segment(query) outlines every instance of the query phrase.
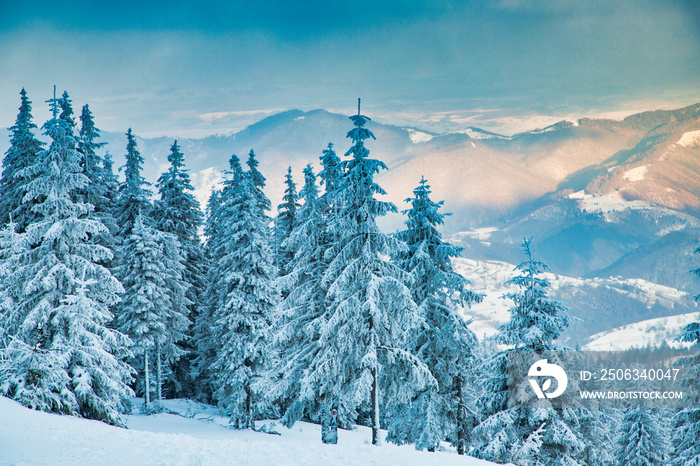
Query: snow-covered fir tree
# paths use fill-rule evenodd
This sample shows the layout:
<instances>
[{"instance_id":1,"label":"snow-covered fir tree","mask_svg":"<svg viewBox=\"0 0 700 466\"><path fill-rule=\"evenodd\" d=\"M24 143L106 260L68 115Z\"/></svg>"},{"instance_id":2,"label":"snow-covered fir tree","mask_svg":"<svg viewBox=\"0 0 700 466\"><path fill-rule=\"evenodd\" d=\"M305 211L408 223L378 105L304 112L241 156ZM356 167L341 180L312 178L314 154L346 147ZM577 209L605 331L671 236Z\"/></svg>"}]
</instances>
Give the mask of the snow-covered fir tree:
<instances>
[{"instance_id":1,"label":"snow-covered fir tree","mask_svg":"<svg viewBox=\"0 0 700 466\"><path fill-rule=\"evenodd\" d=\"M254 184L252 172L242 173L236 160L231 162L232 178L224 189L215 215L219 220L216 237L211 239L212 259L209 287L207 298L212 321L211 340L215 355L210 370L214 398L230 415L232 424L239 428L254 428L256 418L269 412L269 407L262 396L254 388L254 380L262 376L268 362L268 331L277 297L275 278L274 258L269 240L267 219L261 207L261 200Z\"/></svg>"},{"instance_id":2,"label":"snow-covered fir tree","mask_svg":"<svg viewBox=\"0 0 700 466\"><path fill-rule=\"evenodd\" d=\"M80 119L81 124L79 136L78 150L84 155L81 164L87 177L93 182L98 181L102 166L102 158L97 155L96 151L104 146L107 143L101 142L97 142L100 136L100 131L95 125L93 115L87 103L82 108Z\"/></svg>"},{"instance_id":3,"label":"snow-covered fir tree","mask_svg":"<svg viewBox=\"0 0 700 466\"><path fill-rule=\"evenodd\" d=\"M64 91L61 98L59 100L59 106L61 110L59 117L62 121L66 122L69 136L73 139L73 143L77 145L77 138L75 134L75 130L77 125L74 116L74 111L72 105L72 101L68 95L67 91Z\"/></svg>"},{"instance_id":4,"label":"snow-covered fir tree","mask_svg":"<svg viewBox=\"0 0 700 466\"><path fill-rule=\"evenodd\" d=\"M22 275L22 270L20 260L27 249L23 236L17 232L17 224L11 221L0 232L0 359L2 359L2 349L7 346L12 334L16 333L22 321L23 314L16 304L23 298L23 285L26 280Z\"/></svg>"},{"instance_id":5,"label":"snow-covered fir tree","mask_svg":"<svg viewBox=\"0 0 700 466\"><path fill-rule=\"evenodd\" d=\"M147 188L150 184L141 176L142 167L144 160L137 149L137 143L130 127L126 133L127 139L127 149L125 165L119 169L124 169L125 179L119 188L119 197L114 212L114 217L119 228L118 239L123 242L131 233L137 217L141 214L147 227L151 225L150 215L152 208L150 200L151 191Z\"/></svg>"},{"instance_id":6,"label":"snow-covered fir tree","mask_svg":"<svg viewBox=\"0 0 700 466\"><path fill-rule=\"evenodd\" d=\"M122 262L118 269L125 292L117 319L118 328L133 340L132 350L139 363L133 365L138 368L142 376L140 382L145 400L145 407L149 408L151 388L154 381L156 399L162 399L163 380L170 371L170 366L184 354L178 344L184 337L189 325L187 306L190 302L184 297L188 286L182 279L184 267L177 238L144 225L140 214L136 219L132 232L122 245ZM151 380L151 373L155 373L155 380Z\"/></svg>"},{"instance_id":7,"label":"snow-covered fir tree","mask_svg":"<svg viewBox=\"0 0 700 466\"><path fill-rule=\"evenodd\" d=\"M185 167L184 156L175 140L168 155L169 169L160 176L157 183L160 199L156 204L156 208L154 214L159 230L175 235L183 245L183 249L198 248L201 243L198 236L198 230L202 223L203 217L199 204L193 194L194 189L191 184L188 171Z\"/></svg>"},{"instance_id":8,"label":"snow-covered fir tree","mask_svg":"<svg viewBox=\"0 0 700 466\"><path fill-rule=\"evenodd\" d=\"M498 353L484 363L483 370L483 394L478 401L482 422L473 430L474 456L496 462L512 462L517 455L521 464L562 465L584 465L587 442L579 433L579 424L587 415L584 410L577 408L554 409L548 399L528 404L509 403L507 376L508 356L517 352L527 358L530 353L534 357L537 352L565 350L556 341L562 333L576 319L565 314L568 310L565 305L548 297L546 289L551 285L542 273L550 269L543 262L532 257L531 238L523 241L525 260L516 267L520 273L505 284L519 287L519 291L505 295L515 304L510 310L511 319L500 327L496 338L498 342L512 348ZM541 429L537 442L526 442L537 429Z\"/></svg>"},{"instance_id":9,"label":"snow-covered fir tree","mask_svg":"<svg viewBox=\"0 0 700 466\"><path fill-rule=\"evenodd\" d=\"M667 443L665 430L659 421L659 411L643 407L629 409L625 415L620 426L614 461L615 466L659 466L667 464Z\"/></svg>"},{"instance_id":10,"label":"snow-covered fir tree","mask_svg":"<svg viewBox=\"0 0 700 466\"><path fill-rule=\"evenodd\" d=\"M43 148L43 143L36 138L33 130L37 128L33 121L31 111L32 107L26 91L22 89L21 94L21 103L15 124L9 128L12 134L10 140L10 146L6 153L2 163L3 170L0 180L0 225L7 225L10 221L10 216L17 225L18 232L23 232L34 217L32 210L33 203L23 199L26 193L25 185L28 180L19 174L25 169L35 164L37 155Z\"/></svg>"},{"instance_id":11,"label":"snow-covered fir tree","mask_svg":"<svg viewBox=\"0 0 700 466\"><path fill-rule=\"evenodd\" d=\"M259 163L256 157L256 155L253 149L251 149L246 163L248 167L247 175L252 182L255 197L258 199L259 208L267 220L267 213L271 208L271 203L264 193L263 189L266 187L266 179L258 169Z\"/></svg>"},{"instance_id":12,"label":"snow-covered fir tree","mask_svg":"<svg viewBox=\"0 0 700 466\"><path fill-rule=\"evenodd\" d=\"M340 189L334 190L336 211L329 217L328 226L332 238L337 238L324 255L330 262L322 280L322 287L327 290L327 325L319 329L319 350L307 369L315 381L309 388L317 398L337 408L341 423L356 419L360 413L371 413L372 444L379 444L380 412L386 402L404 403L410 401L415 393L436 382L428 369L411 351L412 332L424 323L407 286L411 282L408 274L390 260L406 249L404 244L381 231L375 222L378 217L397 210L393 204L375 199L385 191L374 181L374 174L387 167L381 161L370 158L364 141L375 136L364 126L370 119L360 114L358 105L358 114L350 117L356 127L347 133L353 144L346 154L351 159L344 162L344 175Z\"/></svg>"},{"instance_id":13,"label":"snow-covered fir tree","mask_svg":"<svg viewBox=\"0 0 700 466\"><path fill-rule=\"evenodd\" d=\"M272 331L274 348L279 358L263 383L268 383L267 396L272 401L280 401L286 407L282 422L287 426L291 426L303 416L317 422L321 420L323 402L316 397L318 381L314 372L309 370L310 365L321 349L320 340L322 329L327 326L325 291L321 282L327 262L323 257L326 247L325 240L325 217L320 201L313 168L309 164L304 170L305 183L299 194L304 201L296 216L297 225L282 245L296 252L289 266L289 272L279 278L280 287L290 291L276 309L277 316Z\"/></svg>"},{"instance_id":14,"label":"snow-covered fir tree","mask_svg":"<svg viewBox=\"0 0 700 466\"><path fill-rule=\"evenodd\" d=\"M205 402L213 402L213 375L211 371L211 366L216 358L216 349L212 334L214 323L214 314L219 303L221 290L212 285L222 280L222 271L212 266L220 257L228 240L222 235L220 227L223 217L221 207L225 200L232 197L243 173L238 156L233 154L229 161L230 170L226 172L228 179L224 180L222 190L213 189L207 204L204 234L206 239L204 251L207 264L207 271L205 277L206 286L198 304L198 310L194 319L192 344L195 349L195 356L193 361L193 376L196 382L196 398Z\"/></svg>"},{"instance_id":15,"label":"snow-covered fir tree","mask_svg":"<svg viewBox=\"0 0 700 466\"><path fill-rule=\"evenodd\" d=\"M275 220L275 262L280 274L285 275L288 271L287 266L294 256L294 249L288 249L288 246L283 245L284 241L290 236L295 225L295 217L300 205L298 202L299 198L297 192L296 185L293 179L291 166L290 166L285 177L285 189L283 197L283 202L278 207L278 214Z\"/></svg>"},{"instance_id":16,"label":"snow-covered fir tree","mask_svg":"<svg viewBox=\"0 0 700 466\"><path fill-rule=\"evenodd\" d=\"M510 280L505 285L514 285L520 288L519 292L506 294L506 298L512 301L515 306L509 310L511 316L510 320L499 329L498 341L504 344L536 351L555 351L564 348L555 342L570 324L578 320L566 314L569 310L563 303L549 299L546 289L550 286L550 282L543 274L551 269L543 262L534 258L532 251L532 238L524 240L522 245L526 259L515 268L521 273Z\"/></svg>"},{"instance_id":17,"label":"snow-covered fir tree","mask_svg":"<svg viewBox=\"0 0 700 466\"><path fill-rule=\"evenodd\" d=\"M325 189L325 195L328 197L333 197L329 195L338 187L343 175L341 162L335 151L333 149L333 143L329 142L327 148L322 151L322 155L320 158L322 169L318 175L321 184Z\"/></svg>"},{"instance_id":18,"label":"snow-covered fir tree","mask_svg":"<svg viewBox=\"0 0 700 466\"><path fill-rule=\"evenodd\" d=\"M87 104L83 106L80 118L81 123L78 144L78 151L82 154L81 165L84 174L90 181L84 190L80 191L79 196L84 202L92 204L94 208L92 215L99 219L109 230L97 238L99 243L113 250L116 245L114 237L118 229L112 213L119 183L114 182L113 174L105 172L103 159L97 154L97 150L107 144L99 141L100 132L95 125L92 113Z\"/></svg>"},{"instance_id":19,"label":"snow-covered fir tree","mask_svg":"<svg viewBox=\"0 0 700 466\"><path fill-rule=\"evenodd\" d=\"M108 309L118 301L123 286L100 263L110 258L112 254L108 249L93 242L91 238L106 231L106 227L96 219L89 217L92 205L74 201L75 195L90 182L80 168L80 153L75 149L71 126L67 121L58 117L60 100L55 98L50 101L53 117L43 127L51 142L50 148L40 153L35 164L23 170L22 176L28 179L26 201L38 201L32 208L39 219L28 226L22 238L25 248L18 258L19 274L24 278L22 292L16 303L13 324L9 325L8 346L4 348L0 373L0 392L34 409L77 415L121 425L120 411L125 409L132 393L127 384L130 380L132 369L122 361L130 342L128 337L106 326L113 319Z\"/></svg>"},{"instance_id":20,"label":"snow-covered fir tree","mask_svg":"<svg viewBox=\"0 0 700 466\"><path fill-rule=\"evenodd\" d=\"M107 201L106 207L114 219L114 213L119 196L119 188L120 184L117 176L114 172L113 165L114 167L112 156L109 152L106 152L102 162L102 182L105 187L104 195Z\"/></svg>"},{"instance_id":21,"label":"snow-covered fir tree","mask_svg":"<svg viewBox=\"0 0 700 466\"><path fill-rule=\"evenodd\" d=\"M188 313L191 320L195 322L198 309L196 303L199 303L205 287L204 277L206 264L204 253L199 236L199 229L204 221L199 203L194 196L188 172L185 168L184 156L175 140L168 158L170 168L159 177L157 185L161 199L156 202L153 215L158 230L175 236L180 244L185 267L182 278L188 285L187 297L190 302ZM186 354L174 369L176 373L172 381L176 384L173 388L176 396L192 396L194 390L190 367L190 355ZM194 349L191 345L191 333L183 342L183 349L190 353Z\"/></svg>"},{"instance_id":22,"label":"snow-covered fir tree","mask_svg":"<svg viewBox=\"0 0 700 466\"><path fill-rule=\"evenodd\" d=\"M674 415L672 423L671 454L673 466L687 466L700 465L700 424L700 355L685 357L679 362L687 371L683 384L686 394L683 400L687 407ZM682 333L676 338L680 341L700 346L700 321L692 322L685 326ZM690 271L700 278L700 268ZM695 300L700 302L700 294L695 296ZM695 253L700 253L700 248L696 248Z\"/></svg>"},{"instance_id":23,"label":"snow-covered fir tree","mask_svg":"<svg viewBox=\"0 0 700 466\"><path fill-rule=\"evenodd\" d=\"M82 155L81 164L83 172L90 181L85 193L85 202L91 203L95 208L95 213L103 213L109 211L105 195L105 188L102 175L103 165L101 157L97 154L97 150L103 147L105 143L96 141L100 138L100 132L95 125L93 116L87 104L83 106L80 118L81 124L79 135L78 150Z\"/></svg>"},{"instance_id":24,"label":"snow-covered fir tree","mask_svg":"<svg viewBox=\"0 0 700 466\"><path fill-rule=\"evenodd\" d=\"M473 396L474 375L471 370L479 363L476 353L477 339L464 320L457 312L456 305L468 306L473 302L481 301L482 297L468 290L469 281L452 270L451 258L460 256L462 249L443 241L437 227L443 224L445 214L438 212L444 203L430 200L430 187L423 177L418 187L413 191L414 197L406 200L412 207L404 212L408 217L407 228L397 236L408 245L408 252L403 255L402 266L413 277L412 296L426 322L425 327L416 333L414 345L416 354L429 368L437 381L437 386L431 386L395 415L390 428L388 438L399 443L415 442L416 448L434 451L442 440L449 440L456 446L460 454L464 454L470 433L474 425L476 417L469 403Z\"/></svg>"}]
</instances>

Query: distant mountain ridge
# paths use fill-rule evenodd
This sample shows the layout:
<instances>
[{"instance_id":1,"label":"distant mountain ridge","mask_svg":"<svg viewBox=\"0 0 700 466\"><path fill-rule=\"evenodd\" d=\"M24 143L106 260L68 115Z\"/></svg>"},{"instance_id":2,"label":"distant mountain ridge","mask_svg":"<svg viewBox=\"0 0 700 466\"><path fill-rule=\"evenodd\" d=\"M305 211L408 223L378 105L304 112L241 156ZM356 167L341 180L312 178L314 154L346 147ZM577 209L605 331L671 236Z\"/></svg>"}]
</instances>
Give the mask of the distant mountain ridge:
<instances>
[{"instance_id":1,"label":"distant mountain ridge","mask_svg":"<svg viewBox=\"0 0 700 466\"><path fill-rule=\"evenodd\" d=\"M454 231L491 222L505 215L512 215L543 196L584 189L592 195L619 191L625 199L642 199L654 204L697 214L700 210L700 147L695 140L684 135L700 130L700 103L679 110L645 112L630 116L620 121L584 118L575 121L565 120L545 128L507 136L472 127L456 132L438 135L415 128L406 128L370 122L368 126L378 138L366 143L373 155L383 160L391 170L379 175L390 198L400 205L423 175L429 180L436 197L445 199L446 208L457 215L448 220L447 228ZM302 169L308 162L317 166L321 152L331 141L340 156L351 146L345 135L351 126L346 115L333 114L324 110L290 110L270 116L232 135L179 140L193 174L208 170L195 179L199 189L208 190L215 173L224 170L233 152L243 159L251 148L258 154L274 203L287 166L291 165L299 178ZM165 162L172 139L168 138L138 139L140 150L148 162L147 177L154 181ZM119 167L125 144L124 134L103 132L103 139ZM4 139L0 144L3 153L9 143Z\"/></svg>"},{"instance_id":2,"label":"distant mountain ridge","mask_svg":"<svg viewBox=\"0 0 700 466\"><path fill-rule=\"evenodd\" d=\"M587 275L611 266L616 260L660 239L665 233L695 226L700 210L700 103L676 110L643 112L620 120L588 119L566 120L541 129L508 136L470 127L458 132L437 134L370 121L367 126L378 138L365 143L372 155L384 161L390 169L379 174L378 180L401 211L422 175L428 179L435 199L445 199L445 211L455 214L446 219L446 233L485 227L497 228L490 247L465 238L469 252L481 257L511 261L516 258L521 235L534 235L543 253L570 275ZM179 139L200 203L205 204L212 186L221 181L232 153L244 160L251 149L255 150L267 181L267 193L274 207L281 201L285 169L291 165L297 181L301 181L301 169L310 162L318 172L320 154L331 141L341 159L351 143L345 136L352 125L346 116L320 110L289 110L268 117L235 134L197 139ZM571 196L583 192L587 196L613 196L623 203L640 203L669 211L651 213L636 209L623 213L591 213ZM137 139L140 150L146 160L144 176L153 183L166 168L171 138ZM126 140L124 134L103 132L107 148L115 157L115 167L122 166ZM401 228L403 219L397 214L383 221L386 229Z\"/></svg>"},{"instance_id":3,"label":"distant mountain ridge","mask_svg":"<svg viewBox=\"0 0 700 466\"><path fill-rule=\"evenodd\" d=\"M433 189L432 199L445 201L444 212L452 212L443 229L449 240L463 247L466 261L499 261L515 265L523 258L520 247L523 237L534 236L534 253L562 277L552 294L572 306L572 312L586 322L567 333L574 342L594 333L652 318L692 312L692 297L700 292L700 281L688 271L700 267L700 255L692 253L700 244L700 103L677 110L644 112L619 120L591 119L565 120L544 128L508 136L472 127L445 134L436 134L413 127L400 127L370 121L367 126L377 138L365 142L372 156L382 160L390 167L376 178L400 211L408 207L404 202L424 175ZM196 139L178 139L203 210L212 187L222 180L233 152L244 161L254 148L267 182L266 192L274 209L281 201L287 167L291 165L296 182L302 183L301 169L310 162L318 173L320 153L331 143L342 160L351 143L345 136L352 126L347 116L320 110L291 110L270 116L234 134ZM137 138L138 147L145 160L144 177L153 184L168 166L167 157L173 138ZM102 138L117 167L123 165L126 141L123 133L102 132ZM382 220L382 227L389 231L402 228L404 218L396 213ZM9 138L0 138L0 149L4 154ZM678 291L675 299L663 297ZM580 281L564 277L584 277Z\"/></svg>"}]
</instances>

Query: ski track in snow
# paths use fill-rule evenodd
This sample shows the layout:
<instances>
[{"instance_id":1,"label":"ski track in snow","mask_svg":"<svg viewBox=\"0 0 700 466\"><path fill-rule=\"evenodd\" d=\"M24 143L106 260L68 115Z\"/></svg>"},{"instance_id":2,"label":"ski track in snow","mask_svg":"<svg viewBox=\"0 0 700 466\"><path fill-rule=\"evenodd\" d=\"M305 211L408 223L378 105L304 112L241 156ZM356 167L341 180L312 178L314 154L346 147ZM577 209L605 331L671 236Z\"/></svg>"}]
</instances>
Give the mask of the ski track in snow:
<instances>
[{"instance_id":1,"label":"ski track in snow","mask_svg":"<svg viewBox=\"0 0 700 466\"><path fill-rule=\"evenodd\" d=\"M113 427L100 422L30 410L7 398L0 397L0 465L273 465L399 465L403 466L437 464L441 465L484 466L492 463L458 455L452 451L431 453L416 451L412 445L400 446L385 444L380 447L369 445L370 433L369 428L359 427L351 431L339 430L339 445L323 445L320 440L320 426L299 421L291 430L279 425L273 427L281 436L226 428L226 418L217 415L215 408L186 400L166 400L163 405L168 409L182 414L132 415L127 418L128 429ZM258 428L265 423L258 421Z\"/></svg>"}]
</instances>

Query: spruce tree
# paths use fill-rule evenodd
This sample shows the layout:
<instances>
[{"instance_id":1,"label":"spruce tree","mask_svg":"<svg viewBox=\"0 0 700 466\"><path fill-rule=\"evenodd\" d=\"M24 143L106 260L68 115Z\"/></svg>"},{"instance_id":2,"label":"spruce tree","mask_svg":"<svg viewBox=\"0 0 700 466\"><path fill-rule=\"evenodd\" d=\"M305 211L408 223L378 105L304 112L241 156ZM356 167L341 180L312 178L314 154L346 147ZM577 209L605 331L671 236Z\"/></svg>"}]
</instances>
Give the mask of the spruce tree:
<instances>
[{"instance_id":1,"label":"spruce tree","mask_svg":"<svg viewBox=\"0 0 700 466\"><path fill-rule=\"evenodd\" d=\"M322 349L320 345L321 330L327 325L325 290L321 283L327 261L323 258L326 246L324 241L325 218L319 199L316 177L311 166L304 168L305 182L300 194L304 201L296 216L297 225L282 245L287 249L297 251L289 264L289 272L278 279L281 288L290 291L277 306L272 344L279 359L271 370L265 382L270 384L266 395L272 401L281 401L286 407L282 422L287 426L291 426L304 416L316 422L321 420L324 407L323 400L316 397L318 380L316 374L308 368Z\"/></svg>"},{"instance_id":2,"label":"spruce tree","mask_svg":"<svg viewBox=\"0 0 700 466\"><path fill-rule=\"evenodd\" d=\"M168 159L170 166L167 172L163 173L158 180L157 185L161 199L156 202L154 213L155 224L158 230L176 236L181 246L185 269L182 276L188 287L187 298L191 302L188 314L194 322L197 318L197 307L204 289L205 257L199 237L199 229L202 225L203 215L198 202L192 193L194 189L191 184L188 172L184 167L184 157L176 141L174 141ZM190 356L181 358L176 368L175 385L175 394L191 396L194 390L190 367ZM183 343L183 350L189 352L193 350L190 334Z\"/></svg>"},{"instance_id":3,"label":"spruce tree","mask_svg":"<svg viewBox=\"0 0 700 466\"><path fill-rule=\"evenodd\" d=\"M329 142L327 148L321 152L323 154L320 158L322 169L319 173L320 184L325 187L325 197L332 197L330 194L338 187L343 175L341 162L335 151L333 149L333 143Z\"/></svg>"},{"instance_id":4,"label":"spruce tree","mask_svg":"<svg viewBox=\"0 0 700 466\"><path fill-rule=\"evenodd\" d=\"M249 168L247 173L252 183L255 197L258 199L258 207L267 220L267 213L271 208L271 203L262 190L266 187L266 179L257 168L259 165L256 155L253 149L251 149L246 163Z\"/></svg>"},{"instance_id":5,"label":"spruce tree","mask_svg":"<svg viewBox=\"0 0 700 466\"><path fill-rule=\"evenodd\" d=\"M114 207L119 196L119 183L118 178L114 172L112 156L108 151L103 159L102 168L102 176L106 189L105 196L109 202L107 206L111 206L110 212L114 211Z\"/></svg>"},{"instance_id":6,"label":"spruce tree","mask_svg":"<svg viewBox=\"0 0 700 466\"><path fill-rule=\"evenodd\" d=\"M284 276L287 272L287 266L294 256L294 250L283 245L284 241L290 236L295 225L295 216L300 206L298 202L299 199L294 181L292 175L291 165L285 177L285 189L283 199L283 203L278 206L278 214L275 220L275 262L280 274Z\"/></svg>"},{"instance_id":7,"label":"spruce tree","mask_svg":"<svg viewBox=\"0 0 700 466\"><path fill-rule=\"evenodd\" d=\"M113 214L119 228L118 237L120 241L124 241L131 233L137 217L143 214L143 220L147 226L151 226L150 216L152 208L150 200L151 191L147 188L150 184L141 176L142 167L144 160L137 149L137 143L130 127L126 134L127 138L127 148L126 161L124 167L125 179L119 188L119 197Z\"/></svg>"},{"instance_id":8,"label":"spruce tree","mask_svg":"<svg viewBox=\"0 0 700 466\"><path fill-rule=\"evenodd\" d=\"M212 242L213 252L212 270L217 271L212 276L208 298L213 325L212 340L216 355L210 369L215 398L220 406L226 410L236 428L254 428L254 422L260 415L269 413L269 407L262 396L254 387L254 380L262 376L268 363L268 330L271 323L272 311L277 299L274 260L270 244L266 219L262 212L251 172L241 173L239 168L232 161L233 179L225 189L216 214L221 220L217 228L219 237Z\"/></svg>"},{"instance_id":9,"label":"spruce tree","mask_svg":"<svg viewBox=\"0 0 700 466\"><path fill-rule=\"evenodd\" d=\"M20 259L27 252L27 245L22 235L17 232L17 224L10 221L0 232L0 351L8 345L12 335L16 334L21 324L24 314L17 304L23 298L23 286L26 278L22 276L22 271Z\"/></svg>"},{"instance_id":10,"label":"spruce tree","mask_svg":"<svg viewBox=\"0 0 700 466\"><path fill-rule=\"evenodd\" d=\"M131 234L121 246L122 262L118 269L125 292L117 320L117 324L120 330L131 337L133 344L132 350L135 356L140 359L135 365L144 376L140 380L145 400L145 408L150 410L151 376L151 364L155 365L155 387L156 399L162 399L163 380L170 371L170 366L184 354L178 343L184 339L189 323L186 306L190 303L185 296L187 285L181 277L184 270L176 237L161 232L145 225L140 214L136 219Z\"/></svg>"},{"instance_id":11,"label":"spruce tree","mask_svg":"<svg viewBox=\"0 0 700 466\"><path fill-rule=\"evenodd\" d=\"M564 465L582 465L587 443L578 432L580 423L587 413L577 408L554 409L548 400L542 400L535 406L509 405L507 377L508 358L512 354L531 355L533 359L538 352L565 350L556 341L562 333L575 319L564 314L568 310L562 303L549 299L546 289L551 285L542 274L549 269L543 262L532 257L531 238L523 241L525 260L516 267L520 273L505 284L519 287L519 291L505 295L515 304L510 310L511 319L500 327L496 339L499 344L508 345L511 349L500 352L485 362L484 367L483 395L478 401L482 421L473 431L475 447L474 456L496 462L510 462L517 456L520 463L527 464ZM526 442L539 429L538 442Z\"/></svg>"},{"instance_id":12,"label":"spruce tree","mask_svg":"<svg viewBox=\"0 0 700 466\"><path fill-rule=\"evenodd\" d=\"M78 151L82 154L81 165L83 172L90 182L85 189L80 191L79 198L95 207L92 214L97 218L108 228L108 232L98 237L97 241L104 246L114 250L116 246L115 236L118 229L112 213L118 185L114 180L113 173L105 171L105 162L96 152L107 143L97 142L100 136L100 132L95 125L92 113L86 103L82 109L80 120L81 124L78 143Z\"/></svg>"},{"instance_id":13,"label":"spruce tree","mask_svg":"<svg viewBox=\"0 0 700 466\"><path fill-rule=\"evenodd\" d=\"M188 172L184 167L184 157L176 141L174 141L167 159L170 163L169 169L160 176L157 183L160 199L157 203L154 214L159 230L175 235L183 244L183 248L196 247L200 245L198 230L204 220L198 202L192 193L194 189L191 184Z\"/></svg>"},{"instance_id":14,"label":"spruce tree","mask_svg":"<svg viewBox=\"0 0 700 466\"><path fill-rule=\"evenodd\" d=\"M415 353L429 368L438 383L437 387L431 386L395 415L388 437L398 443L416 442L416 449L436 450L441 440L449 440L457 447L460 454L465 454L468 434L474 426L475 415L468 403L473 394L474 375L471 368L479 362L476 354L477 338L456 310L456 305L469 306L473 302L481 301L482 297L468 290L469 281L452 270L451 258L460 256L462 249L443 241L437 227L443 223L445 214L438 212L444 202L435 203L430 198L430 187L423 177L418 187L413 191L415 197L405 200L411 203L411 209L403 211L408 217L406 230L399 233L398 237L409 245L401 266L413 277L412 296L426 322L425 327L418 332L414 343Z\"/></svg>"},{"instance_id":15,"label":"spruce tree","mask_svg":"<svg viewBox=\"0 0 700 466\"><path fill-rule=\"evenodd\" d=\"M658 419L657 413L647 407L631 408L624 417L619 430L618 447L615 452L615 466L651 466L667 464L666 459L667 444L664 430Z\"/></svg>"},{"instance_id":16,"label":"spruce tree","mask_svg":"<svg viewBox=\"0 0 700 466\"><path fill-rule=\"evenodd\" d=\"M25 200L37 202L32 209L39 219L28 226L22 238L27 248L17 258L24 286L16 304L16 310L8 345L3 351L0 373L0 392L34 409L77 415L121 425L120 411L124 410L132 393L128 386L132 370L122 360L130 341L126 336L107 327L112 317L109 310L123 290L119 282L100 263L111 258L109 249L93 243L92 238L107 230L99 220L89 217L92 205L74 201L77 192L84 189L89 182L80 168L80 153L75 150L71 127L67 121L58 117L61 101L55 98L50 101L53 117L43 127L52 142L49 149L40 153L35 164L23 170L22 175L29 180Z\"/></svg>"},{"instance_id":17,"label":"spruce tree","mask_svg":"<svg viewBox=\"0 0 700 466\"><path fill-rule=\"evenodd\" d=\"M38 127L32 122L31 103L24 88L20 93L21 97L21 103L15 124L9 128L12 134L10 141L10 147L5 154L2 164L3 168L0 180L0 225L7 225L11 220L17 223L17 232L23 232L27 226L36 216L31 210L33 203L24 199L26 192L25 184L30 181L19 173L26 173L25 169L35 164L37 155L43 149L43 143L36 139L33 130Z\"/></svg>"},{"instance_id":18,"label":"spruce tree","mask_svg":"<svg viewBox=\"0 0 700 466\"><path fill-rule=\"evenodd\" d=\"M684 403L687 403L687 408L680 411L673 416L673 432L671 441L672 461L672 466L683 466L700 464L700 444L698 440L700 436L700 382L700 355L685 357L679 363L688 370L683 384L689 397L684 397ZM700 321L690 323L684 327L683 331L676 340L700 346ZM695 276L700 276L700 268L691 271ZM695 300L700 302L700 294L695 296ZM693 252L700 253L700 247Z\"/></svg>"},{"instance_id":19,"label":"spruce tree","mask_svg":"<svg viewBox=\"0 0 700 466\"><path fill-rule=\"evenodd\" d=\"M360 411L371 413L372 444L379 444L380 405L390 400L397 403L407 403L416 392L435 382L426 366L410 352L411 333L424 322L407 289L411 277L390 260L406 249L403 243L383 233L376 224L377 217L397 211L395 205L374 198L386 192L374 181L374 175L387 166L380 161L369 157L364 141L375 136L364 126L370 119L360 114L358 105L358 114L350 117L355 127L347 134L354 144L345 155L351 159L344 162L344 175L341 188L334 190L336 211L329 220L329 230L332 238L337 238L324 255L330 262L322 280L322 286L327 289L327 325L320 329L319 344L320 350L310 365L309 371L315 373L315 395L338 409L341 423L356 419Z\"/></svg>"},{"instance_id":20,"label":"spruce tree","mask_svg":"<svg viewBox=\"0 0 700 466\"><path fill-rule=\"evenodd\" d=\"M224 271L214 266L224 253L230 239L223 235L222 227L225 218L222 206L231 203L243 173L238 156L233 154L229 161L230 170L226 172L228 179L224 181L222 190L213 190L208 201L206 220L204 230L206 240L205 247L205 260L207 261L206 284L194 321L193 332L193 345L196 349L196 355L193 361L193 375L196 381L197 392L196 397L205 402L212 402L214 388L213 375L211 367L216 358L216 345L213 338L214 315L219 304L222 291L215 284L221 282Z\"/></svg>"},{"instance_id":21,"label":"spruce tree","mask_svg":"<svg viewBox=\"0 0 700 466\"><path fill-rule=\"evenodd\" d=\"M74 111L72 107L72 101L69 97L67 91L64 91L61 98L59 100L59 105L61 112L59 118L67 124L68 132L73 144L77 144L77 141L75 133L76 126L76 122L74 118Z\"/></svg>"},{"instance_id":22,"label":"spruce tree","mask_svg":"<svg viewBox=\"0 0 700 466\"><path fill-rule=\"evenodd\" d=\"M106 144L98 141L101 132L95 127L93 116L87 104L83 106L80 118L81 123L80 134L78 145L78 150L82 155L81 164L84 174L90 181L85 194L85 201L91 203L95 208L95 213L105 213L108 209L107 200L105 197L102 172L103 167L101 157L95 152Z\"/></svg>"}]
</instances>

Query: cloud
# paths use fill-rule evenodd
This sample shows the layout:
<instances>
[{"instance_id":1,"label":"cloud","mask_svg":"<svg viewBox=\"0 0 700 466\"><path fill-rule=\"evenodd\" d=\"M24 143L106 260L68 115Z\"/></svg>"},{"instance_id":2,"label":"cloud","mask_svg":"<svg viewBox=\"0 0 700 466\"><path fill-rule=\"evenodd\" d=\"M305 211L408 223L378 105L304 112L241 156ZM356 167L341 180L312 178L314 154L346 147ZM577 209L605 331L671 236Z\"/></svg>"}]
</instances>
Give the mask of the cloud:
<instances>
[{"instance_id":1,"label":"cloud","mask_svg":"<svg viewBox=\"0 0 700 466\"><path fill-rule=\"evenodd\" d=\"M25 17L20 8L10 8L0 21L0 118L4 126L12 125L18 105L17 91L26 86L39 113L54 83L69 92L77 106L89 102L99 125L118 132L132 126L142 134L201 134L233 131L279 110L325 108L351 110L358 95L375 107L375 115L393 114L403 122L461 125L494 122L499 110L517 115L562 115L614 110L607 102L629 101L683 87L693 87L695 98L700 98L700 36L694 16L688 14L690 2L659 3L647 0L549 2L544 0L510 0L499 3L426 1L357 3L311 1L305 8L286 2L202 2L195 5L182 2L133 2L127 7L82 1L71 3L40 1Z\"/></svg>"},{"instance_id":2,"label":"cloud","mask_svg":"<svg viewBox=\"0 0 700 466\"><path fill-rule=\"evenodd\" d=\"M249 116L264 117L287 110L279 107L272 109L251 110L243 111L225 111L202 113L193 115L198 119L210 123L218 120L229 121L234 117ZM192 118L192 112L179 112L174 115L175 118Z\"/></svg>"}]
</instances>

